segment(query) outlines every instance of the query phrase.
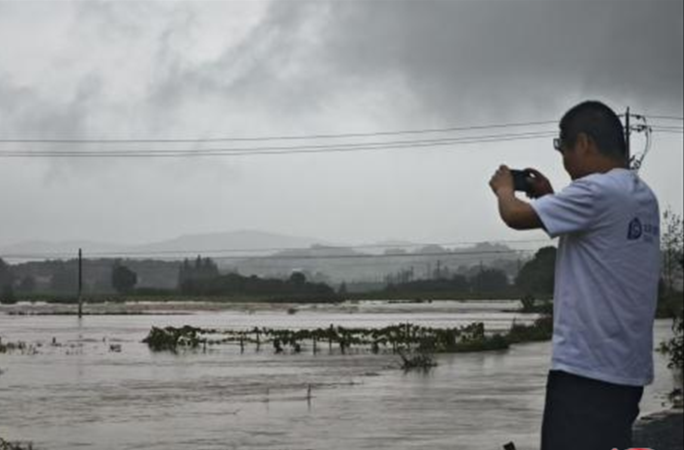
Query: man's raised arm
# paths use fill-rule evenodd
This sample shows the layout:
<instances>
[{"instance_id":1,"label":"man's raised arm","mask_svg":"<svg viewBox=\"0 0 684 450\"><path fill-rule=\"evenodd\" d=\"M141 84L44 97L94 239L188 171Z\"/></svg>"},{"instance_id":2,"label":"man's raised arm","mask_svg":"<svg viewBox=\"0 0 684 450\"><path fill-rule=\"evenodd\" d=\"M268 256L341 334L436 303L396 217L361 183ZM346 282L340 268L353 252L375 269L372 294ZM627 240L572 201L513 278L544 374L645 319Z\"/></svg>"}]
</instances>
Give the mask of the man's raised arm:
<instances>
[{"instance_id":1,"label":"man's raised arm","mask_svg":"<svg viewBox=\"0 0 684 450\"><path fill-rule=\"evenodd\" d=\"M501 165L492 177L489 184L492 190L497 197L500 216L505 223L510 227L517 230L522 230L543 228L543 224L539 217L530 204L517 198L514 193L514 188L513 179L510 170L507 166ZM533 197L541 193L530 179L533 189ZM552 193L553 192L547 180L542 175L543 180L548 186ZM537 180L537 183L542 180Z\"/></svg>"}]
</instances>

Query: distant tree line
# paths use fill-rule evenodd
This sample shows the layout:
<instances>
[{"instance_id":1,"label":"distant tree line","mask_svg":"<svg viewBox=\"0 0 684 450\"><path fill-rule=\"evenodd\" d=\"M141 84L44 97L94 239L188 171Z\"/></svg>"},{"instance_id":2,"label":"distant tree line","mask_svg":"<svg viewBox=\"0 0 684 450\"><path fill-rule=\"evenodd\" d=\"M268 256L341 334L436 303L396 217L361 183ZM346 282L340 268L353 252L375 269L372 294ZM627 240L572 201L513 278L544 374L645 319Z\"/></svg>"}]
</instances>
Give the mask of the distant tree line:
<instances>
[{"instance_id":1,"label":"distant tree line","mask_svg":"<svg viewBox=\"0 0 684 450\"><path fill-rule=\"evenodd\" d=\"M347 294L346 282L342 284L336 292L329 284L309 282L305 274L295 271L287 278L262 278L254 275L244 276L237 273L221 274L217 264L210 258L199 256L175 264L177 274L175 287L159 289L140 287L140 275L131 267L153 267L153 262L111 260L105 265L103 260L86 260L84 292L115 292L121 295L159 295L180 294L184 295L262 297L305 300L317 298L321 300L338 299ZM393 276L386 277L388 284L374 287L385 293L416 293L443 292L488 294L495 295L510 291L513 286L509 282L509 278L503 270L489 267L471 268L471 274L450 273L448 269L437 264L431 274L436 278L415 280L412 271L405 270ZM0 299L5 303L13 302L16 294L28 295L35 292L72 296L77 292L78 268L76 260L29 263L34 270L28 271L22 266L24 275L19 279L13 272L13 267L0 260ZM521 269L516 285L534 292L544 293L550 291L546 283L539 282L553 277L552 264L546 264L547 260L553 257L552 249L546 252L542 251ZM41 286L37 287L36 277L40 278ZM94 283L92 277L95 273L98 277ZM106 274L106 280L99 279Z\"/></svg>"},{"instance_id":2,"label":"distant tree line","mask_svg":"<svg viewBox=\"0 0 684 450\"><path fill-rule=\"evenodd\" d=\"M138 280L137 274L128 267L123 265L121 261L117 260L114 264L112 270L111 283L113 288L120 294L129 294L133 292Z\"/></svg>"},{"instance_id":3,"label":"distant tree line","mask_svg":"<svg viewBox=\"0 0 684 450\"><path fill-rule=\"evenodd\" d=\"M550 246L539 249L531 260L525 263L521 268L515 280L515 287L524 295L532 296L539 295L545 296L553 293L554 289L556 249L555 247Z\"/></svg>"},{"instance_id":4,"label":"distant tree line","mask_svg":"<svg viewBox=\"0 0 684 450\"><path fill-rule=\"evenodd\" d=\"M556 247L544 247L537 251L533 258L515 267L515 261L490 261L486 264L460 266L454 271L443 261L423 262L418 276L413 268L398 267L396 272L387 275L384 281L365 282L351 281L340 284L336 293L330 284L309 281L315 276L295 271L284 271L287 275L265 277L240 275L235 268L233 273L222 274L214 260L199 256L181 261L89 259L84 261L84 294L158 295L199 295L296 299L338 299L346 296L359 297L364 295L379 296L390 293L393 297L413 294L446 298L451 294L517 297L525 300L533 307L537 298L550 298L553 294ZM12 303L18 298L34 298L41 295L74 298L78 287L78 263L76 259L36 261L10 265L0 258L0 303ZM669 211L664 214L662 231L663 265L658 314L662 317L682 316L682 303L681 299L684 245L682 217Z\"/></svg>"},{"instance_id":5,"label":"distant tree line","mask_svg":"<svg viewBox=\"0 0 684 450\"><path fill-rule=\"evenodd\" d=\"M311 283L306 280L306 276L300 272L293 272L289 278L285 280L272 278L261 278L254 275L250 276L243 276L237 273L220 274L217 265L209 258L203 258L199 257L192 263L186 259L180 267L178 279L179 283L179 290L182 294L191 295L239 297L267 297L273 300L326 300L337 299L335 292L331 287L323 283Z\"/></svg>"},{"instance_id":6,"label":"distant tree line","mask_svg":"<svg viewBox=\"0 0 684 450\"><path fill-rule=\"evenodd\" d=\"M435 276L431 279L412 280L412 271L404 270L387 278L391 280L398 280L398 282L389 282L383 291L390 293L437 293L448 292L462 294L515 294L535 296L550 296L553 292L554 268L556 251L555 247L546 247L539 250L532 259L526 262L521 268L516 278L511 282L505 271L500 269L481 265L469 274L456 273L452 274L445 270L438 267L435 271Z\"/></svg>"},{"instance_id":7,"label":"distant tree line","mask_svg":"<svg viewBox=\"0 0 684 450\"><path fill-rule=\"evenodd\" d=\"M507 275L502 270L487 268L482 268L477 274L472 277L460 274L454 274L449 277L430 279L425 279L396 283L391 283L386 286L384 290L389 293L404 292L444 292L467 293L475 292L488 293L497 293L506 290L509 286Z\"/></svg>"},{"instance_id":8,"label":"distant tree line","mask_svg":"<svg viewBox=\"0 0 684 450\"><path fill-rule=\"evenodd\" d=\"M199 254L193 262L192 262L186 258L181 265L179 269L177 287L183 292L189 290L191 286L219 277L220 273L217 264L210 258L202 258Z\"/></svg>"},{"instance_id":9,"label":"distant tree line","mask_svg":"<svg viewBox=\"0 0 684 450\"><path fill-rule=\"evenodd\" d=\"M13 287L13 275L10 266L0 259L0 298L3 303L14 303L15 299Z\"/></svg>"},{"instance_id":10,"label":"distant tree line","mask_svg":"<svg viewBox=\"0 0 684 450\"><path fill-rule=\"evenodd\" d=\"M120 293L131 294L149 290L167 293L176 289L180 262L144 259L111 259L107 258L87 259L83 259L83 294L87 296ZM78 290L78 259L31 261L10 265L0 262L0 294L4 286L6 291L12 291L18 299L44 299L49 300L57 298L67 301L74 298ZM136 281L130 285L134 274Z\"/></svg>"}]
</instances>

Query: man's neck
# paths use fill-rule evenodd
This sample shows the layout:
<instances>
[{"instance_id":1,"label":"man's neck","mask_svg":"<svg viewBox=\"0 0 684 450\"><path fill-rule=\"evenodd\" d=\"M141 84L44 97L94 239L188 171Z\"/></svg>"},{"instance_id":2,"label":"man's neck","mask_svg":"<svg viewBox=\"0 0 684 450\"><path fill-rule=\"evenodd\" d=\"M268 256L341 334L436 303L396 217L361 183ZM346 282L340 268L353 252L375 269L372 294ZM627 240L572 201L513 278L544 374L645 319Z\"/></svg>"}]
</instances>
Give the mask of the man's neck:
<instances>
[{"instance_id":1,"label":"man's neck","mask_svg":"<svg viewBox=\"0 0 684 450\"><path fill-rule=\"evenodd\" d=\"M598 174L604 174L609 172L615 169L627 169L628 165L625 163L611 159L605 158L600 158L592 162L592 164L588 165L586 172L577 177L572 180L575 180L589 175Z\"/></svg>"},{"instance_id":2,"label":"man's neck","mask_svg":"<svg viewBox=\"0 0 684 450\"><path fill-rule=\"evenodd\" d=\"M597 159L592 166L592 173L607 173L615 169L628 169L628 164L624 161L620 161L610 158L606 158L602 157Z\"/></svg>"}]
</instances>

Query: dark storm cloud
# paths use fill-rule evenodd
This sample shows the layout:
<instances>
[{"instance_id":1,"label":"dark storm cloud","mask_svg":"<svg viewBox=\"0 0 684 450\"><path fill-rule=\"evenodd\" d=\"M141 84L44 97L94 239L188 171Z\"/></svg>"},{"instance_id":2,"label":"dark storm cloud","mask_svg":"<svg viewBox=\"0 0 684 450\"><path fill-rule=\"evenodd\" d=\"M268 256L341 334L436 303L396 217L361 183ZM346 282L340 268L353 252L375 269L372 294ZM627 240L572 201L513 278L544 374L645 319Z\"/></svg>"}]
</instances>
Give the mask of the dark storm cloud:
<instances>
[{"instance_id":1,"label":"dark storm cloud","mask_svg":"<svg viewBox=\"0 0 684 450\"><path fill-rule=\"evenodd\" d=\"M140 124L163 133L164 124L187 123L188 107L196 115L206 114L205 121L211 121L218 103L221 110L268 118L313 116L339 102L352 104L363 92L386 92L388 79L401 81L405 95L420 99L424 111L388 111L388 115L428 114L447 119L471 117L476 121L533 110L555 110L572 98L595 96L636 102L641 105L671 105L666 109L681 110L683 69L682 46L683 13L681 1L482 0L298 1L274 1L261 22L214 60L191 61L174 37L197 25L194 6L210 7L205 3L175 3L179 8L164 8L152 2L79 2L73 27L90 30L78 38L100 36L103 52L123 41L135 48L137 41L154 36L157 44L148 44L151 70L135 81L148 88L143 98L118 99L117 103L138 102L139 119L129 128L145 133ZM117 73L100 73L96 83L88 73L79 75L87 91L73 93L71 102L57 101L13 85L0 76L0 93L7 116L14 119L13 130L40 130L40 134L82 135L89 107L98 91L92 85L112 86L119 82ZM20 105L9 109L21 95Z\"/></svg>"},{"instance_id":2,"label":"dark storm cloud","mask_svg":"<svg viewBox=\"0 0 684 450\"><path fill-rule=\"evenodd\" d=\"M393 70L404 74L410 86L421 93L430 106L442 109L485 107L488 111L501 106L511 110L530 103L541 103L572 93L603 93L610 96L624 96L648 103L673 101L681 107L683 70L682 61L682 1L539 1L517 0L513 1L452 1L336 2L327 40L328 62L349 76L369 78Z\"/></svg>"},{"instance_id":3,"label":"dark storm cloud","mask_svg":"<svg viewBox=\"0 0 684 450\"><path fill-rule=\"evenodd\" d=\"M469 117L477 119L510 116L525 111L558 110L585 96L636 103L636 106L681 110L683 69L682 50L683 11L681 1L482 0L468 1L296 1L274 2L262 22L237 46L227 49L219 59L194 66L178 64L170 52L160 52L159 65L168 68L153 87L150 103L167 112L180 105L216 98L237 109L248 105L251 110L291 116L314 114L329 106L332 98L353 102L359 92L384 91L388 79L401 80L408 94L420 99L425 113L448 119Z\"/></svg>"}]
</instances>

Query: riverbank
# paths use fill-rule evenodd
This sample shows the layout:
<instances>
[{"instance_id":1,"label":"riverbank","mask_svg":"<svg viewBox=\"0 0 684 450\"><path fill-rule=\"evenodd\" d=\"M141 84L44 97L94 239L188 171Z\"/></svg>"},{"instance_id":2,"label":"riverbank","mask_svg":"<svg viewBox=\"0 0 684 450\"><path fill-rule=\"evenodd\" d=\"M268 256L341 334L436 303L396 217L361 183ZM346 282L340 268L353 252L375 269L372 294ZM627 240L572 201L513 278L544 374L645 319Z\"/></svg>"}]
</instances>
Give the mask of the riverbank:
<instances>
[{"instance_id":1,"label":"riverbank","mask_svg":"<svg viewBox=\"0 0 684 450\"><path fill-rule=\"evenodd\" d=\"M634 447L639 447L650 448L656 450L682 450L684 447L684 415L682 409L673 409L643 417L635 424L634 433Z\"/></svg>"}]
</instances>

